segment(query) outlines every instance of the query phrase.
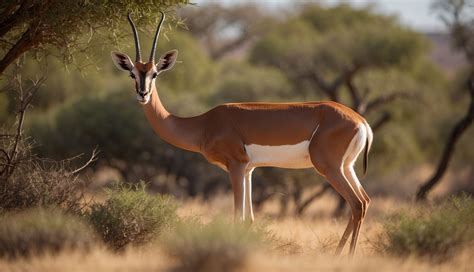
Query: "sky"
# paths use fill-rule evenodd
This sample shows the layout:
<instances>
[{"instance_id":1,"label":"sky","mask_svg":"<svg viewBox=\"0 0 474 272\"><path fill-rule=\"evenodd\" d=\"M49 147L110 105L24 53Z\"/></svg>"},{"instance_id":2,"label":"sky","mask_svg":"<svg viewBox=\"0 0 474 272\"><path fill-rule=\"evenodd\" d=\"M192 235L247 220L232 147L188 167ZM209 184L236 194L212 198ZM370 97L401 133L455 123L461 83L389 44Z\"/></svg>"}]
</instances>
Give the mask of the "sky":
<instances>
[{"instance_id":1,"label":"sky","mask_svg":"<svg viewBox=\"0 0 474 272\"><path fill-rule=\"evenodd\" d=\"M395 15L400 19L401 23L419 31L428 32L440 31L444 30L444 27L435 13L431 9L431 4L434 0L328 0L308 1L286 0L224 0L218 1L214 0L193 0L199 5L204 3L219 2L228 5L247 3L254 3L274 9L283 8L291 6L298 2L302 3L307 2L318 2L329 5L334 5L343 2L348 3L356 7L363 7L369 4L375 5L375 9L376 11L384 14Z\"/></svg>"}]
</instances>

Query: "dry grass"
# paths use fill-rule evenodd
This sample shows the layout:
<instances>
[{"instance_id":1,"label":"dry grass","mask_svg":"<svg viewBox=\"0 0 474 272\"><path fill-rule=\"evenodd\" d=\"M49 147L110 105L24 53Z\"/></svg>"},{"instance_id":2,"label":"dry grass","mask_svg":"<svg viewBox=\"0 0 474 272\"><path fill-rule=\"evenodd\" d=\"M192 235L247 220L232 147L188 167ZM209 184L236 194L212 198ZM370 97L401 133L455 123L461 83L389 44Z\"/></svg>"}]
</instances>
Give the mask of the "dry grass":
<instances>
[{"instance_id":1,"label":"dry grass","mask_svg":"<svg viewBox=\"0 0 474 272\"><path fill-rule=\"evenodd\" d=\"M323 254L304 253L287 255L277 254L270 252L258 252L251 257L247 266L243 271L383 271L390 272L415 271L419 272L426 271L447 271L472 271L473 260L474 254L471 249L465 251L448 263L436 264L414 258L402 259L372 255L359 254L353 260L349 260L345 257L336 258L332 256ZM57 256L46 256L12 262L0 260L0 271L34 271L41 272L68 271L72 272L83 271L175 271L175 263L157 247L144 250L130 250L122 254L114 254L102 249L98 249L86 254L74 252L66 252Z\"/></svg>"},{"instance_id":2,"label":"dry grass","mask_svg":"<svg viewBox=\"0 0 474 272\"><path fill-rule=\"evenodd\" d=\"M267 228L273 235L273 245L268 249L257 250L251 253L244 271L319 271L323 270L336 271L449 271L471 271L474 261L474 246L467 248L448 261L440 264L415 257L402 258L382 255L372 244L378 238L382 228L385 216L395 212L401 208L408 208L413 204L384 199L375 199L372 203L371 211L362 230L357 253L353 260L349 260L346 255L337 258L331 255L346 224L346 218L335 219L328 215L334 205L333 200L329 198L318 202L305 219L290 218L278 219L274 217L273 207L267 207L257 213L257 220L266 222ZM46 256L14 261L0 260L0 271L155 271L175 271L176 261L164 253L159 243L141 249L131 248L120 254L112 253L104 249L97 249L87 254L72 252L60 254L59 256ZM183 203L178 211L181 217L197 216L204 222L209 221L218 216L229 216L232 212L232 203L230 197L222 197L205 204L198 201L194 201ZM312 218L311 214L318 214L318 218Z\"/></svg>"},{"instance_id":3,"label":"dry grass","mask_svg":"<svg viewBox=\"0 0 474 272\"><path fill-rule=\"evenodd\" d=\"M170 267L171 261L164 256L159 250L149 248L145 251L136 250L130 250L120 254L115 254L102 248L98 248L87 254L83 254L78 252L63 252L62 254L55 256L50 255L42 257L37 257L28 259L24 259L13 262L9 262L5 260L0 260L0 271L36 271L40 272L68 271L72 272L81 271L163 271Z\"/></svg>"}]
</instances>

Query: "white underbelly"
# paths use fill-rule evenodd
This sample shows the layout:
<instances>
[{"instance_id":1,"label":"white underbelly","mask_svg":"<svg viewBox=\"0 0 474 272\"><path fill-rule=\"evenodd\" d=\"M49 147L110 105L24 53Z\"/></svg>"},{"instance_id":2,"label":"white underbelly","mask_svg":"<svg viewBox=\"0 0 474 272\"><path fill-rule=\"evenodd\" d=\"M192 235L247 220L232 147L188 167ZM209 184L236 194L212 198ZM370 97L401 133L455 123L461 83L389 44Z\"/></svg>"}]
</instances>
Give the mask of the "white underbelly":
<instances>
[{"instance_id":1,"label":"white underbelly","mask_svg":"<svg viewBox=\"0 0 474 272\"><path fill-rule=\"evenodd\" d=\"M249 166L254 167L262 167L266 166L297 169L314 167L313 166L310 159L309 150L309 140L292 145L268 146L255 144L245 145L245 148L249 158Z\"/></svg>"}]
</instances>

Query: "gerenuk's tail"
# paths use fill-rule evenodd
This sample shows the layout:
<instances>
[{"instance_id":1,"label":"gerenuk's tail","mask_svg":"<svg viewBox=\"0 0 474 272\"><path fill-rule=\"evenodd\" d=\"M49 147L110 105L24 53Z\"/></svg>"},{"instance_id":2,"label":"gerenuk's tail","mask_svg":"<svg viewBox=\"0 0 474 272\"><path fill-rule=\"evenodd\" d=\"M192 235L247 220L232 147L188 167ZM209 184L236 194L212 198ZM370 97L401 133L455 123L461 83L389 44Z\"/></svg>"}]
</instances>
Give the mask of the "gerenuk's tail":
<instances>
[{"instance_id":1,"label":"gerenuk's tail","mask_svg":"<svg viewBox=\"0 0 474 272\"><path fill-rule=\"evenodd\" d=\"M364 169L364 175L366 175L368 166L368 157L369 153L372 143L373 139L373 135L372 130L368 124L369 123L365 123L366 131L367 131L366 136L366 143L364 153L363 167Z\"/></svg>"}]
</instances>

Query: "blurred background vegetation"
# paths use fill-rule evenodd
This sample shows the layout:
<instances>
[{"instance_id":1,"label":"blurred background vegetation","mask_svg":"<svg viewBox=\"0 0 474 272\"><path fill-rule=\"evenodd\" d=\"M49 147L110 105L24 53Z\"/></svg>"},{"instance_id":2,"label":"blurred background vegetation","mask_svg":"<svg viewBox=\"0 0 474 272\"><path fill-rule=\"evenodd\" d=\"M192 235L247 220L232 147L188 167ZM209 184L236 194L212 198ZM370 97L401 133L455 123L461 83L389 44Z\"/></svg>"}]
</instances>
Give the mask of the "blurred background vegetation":
<instances>
[{"instance_id":1,"label":"blurred background vegetation","mask_svg":"<svg viewBox=\"0 0 474 272\"><path fill-rule=\"evenodd\" d=\"M468 73L468 61L448 47L449 35L420 33L401 25L397 18L376 13L372 7L355 8L345 3L329 7L316 4L304 4L290 12L281 13L269 12L256 5L218 5L190 6L174 11L174 4L185 4L187 1L173 1L169 6L143 7L139 11L131 0L121 6L102 6L78 27L84 29L105 17L98 28L66 40L43 40L44 47L37 47L22 56L22 77L26 79L46 75L45 81L35 96L25 121L25 129L33 144L35 155L59 160L89 153L96 147L100 152L98 158L80 177L91 182L89 189L99 188L116 180L134 183L144 180L152 191L174 195L179 198L195 197L205 199L230 191L230 183L225 172L207 163L202 156L180 150L165 143L153 133L134 95L132 81L113 66L109 52L117 48L130 54L134 51L132 37L124 12L129 6L134 12L140 32L143 53L149 49L159 7L168 9L169 17L158 45L158 54L175 48L179 50L179 61L172 71L161 75L157 81L159 93L169 111L183 117L199 114L221 103L247 101L279 102L286 101L335 100L350 106L365 116L374 129L375 141L370 157L369 173L363 182L371 196L391 195L403 199L413 199L418 188L434 170L451 129L468 108L469 98L464 86ZM307 205L329 190L313 170L262 169L254 171L254 191L257 208L271 198L282 202L280 212L302 213ZM438 197L463 191L473 192L474 131L471 127L461 138L449 169L447 185L441 188ZM13 92L0 92L0 120L7 128L15 122L18 100ZM84 42L84 47L75 47L73 52L57 43L74 43L78 41ZM454 60L454 65L445 65L438 61L441 49L446 49L443 57ZM12 63L0 85L7 86L6 77L15 71ZM9 45L2 40L1 52L3 56L8 52ZM66 23L57 17L53 24ZM54 27L55 35L64 35Z\"/></svg>"}]
</instances>

